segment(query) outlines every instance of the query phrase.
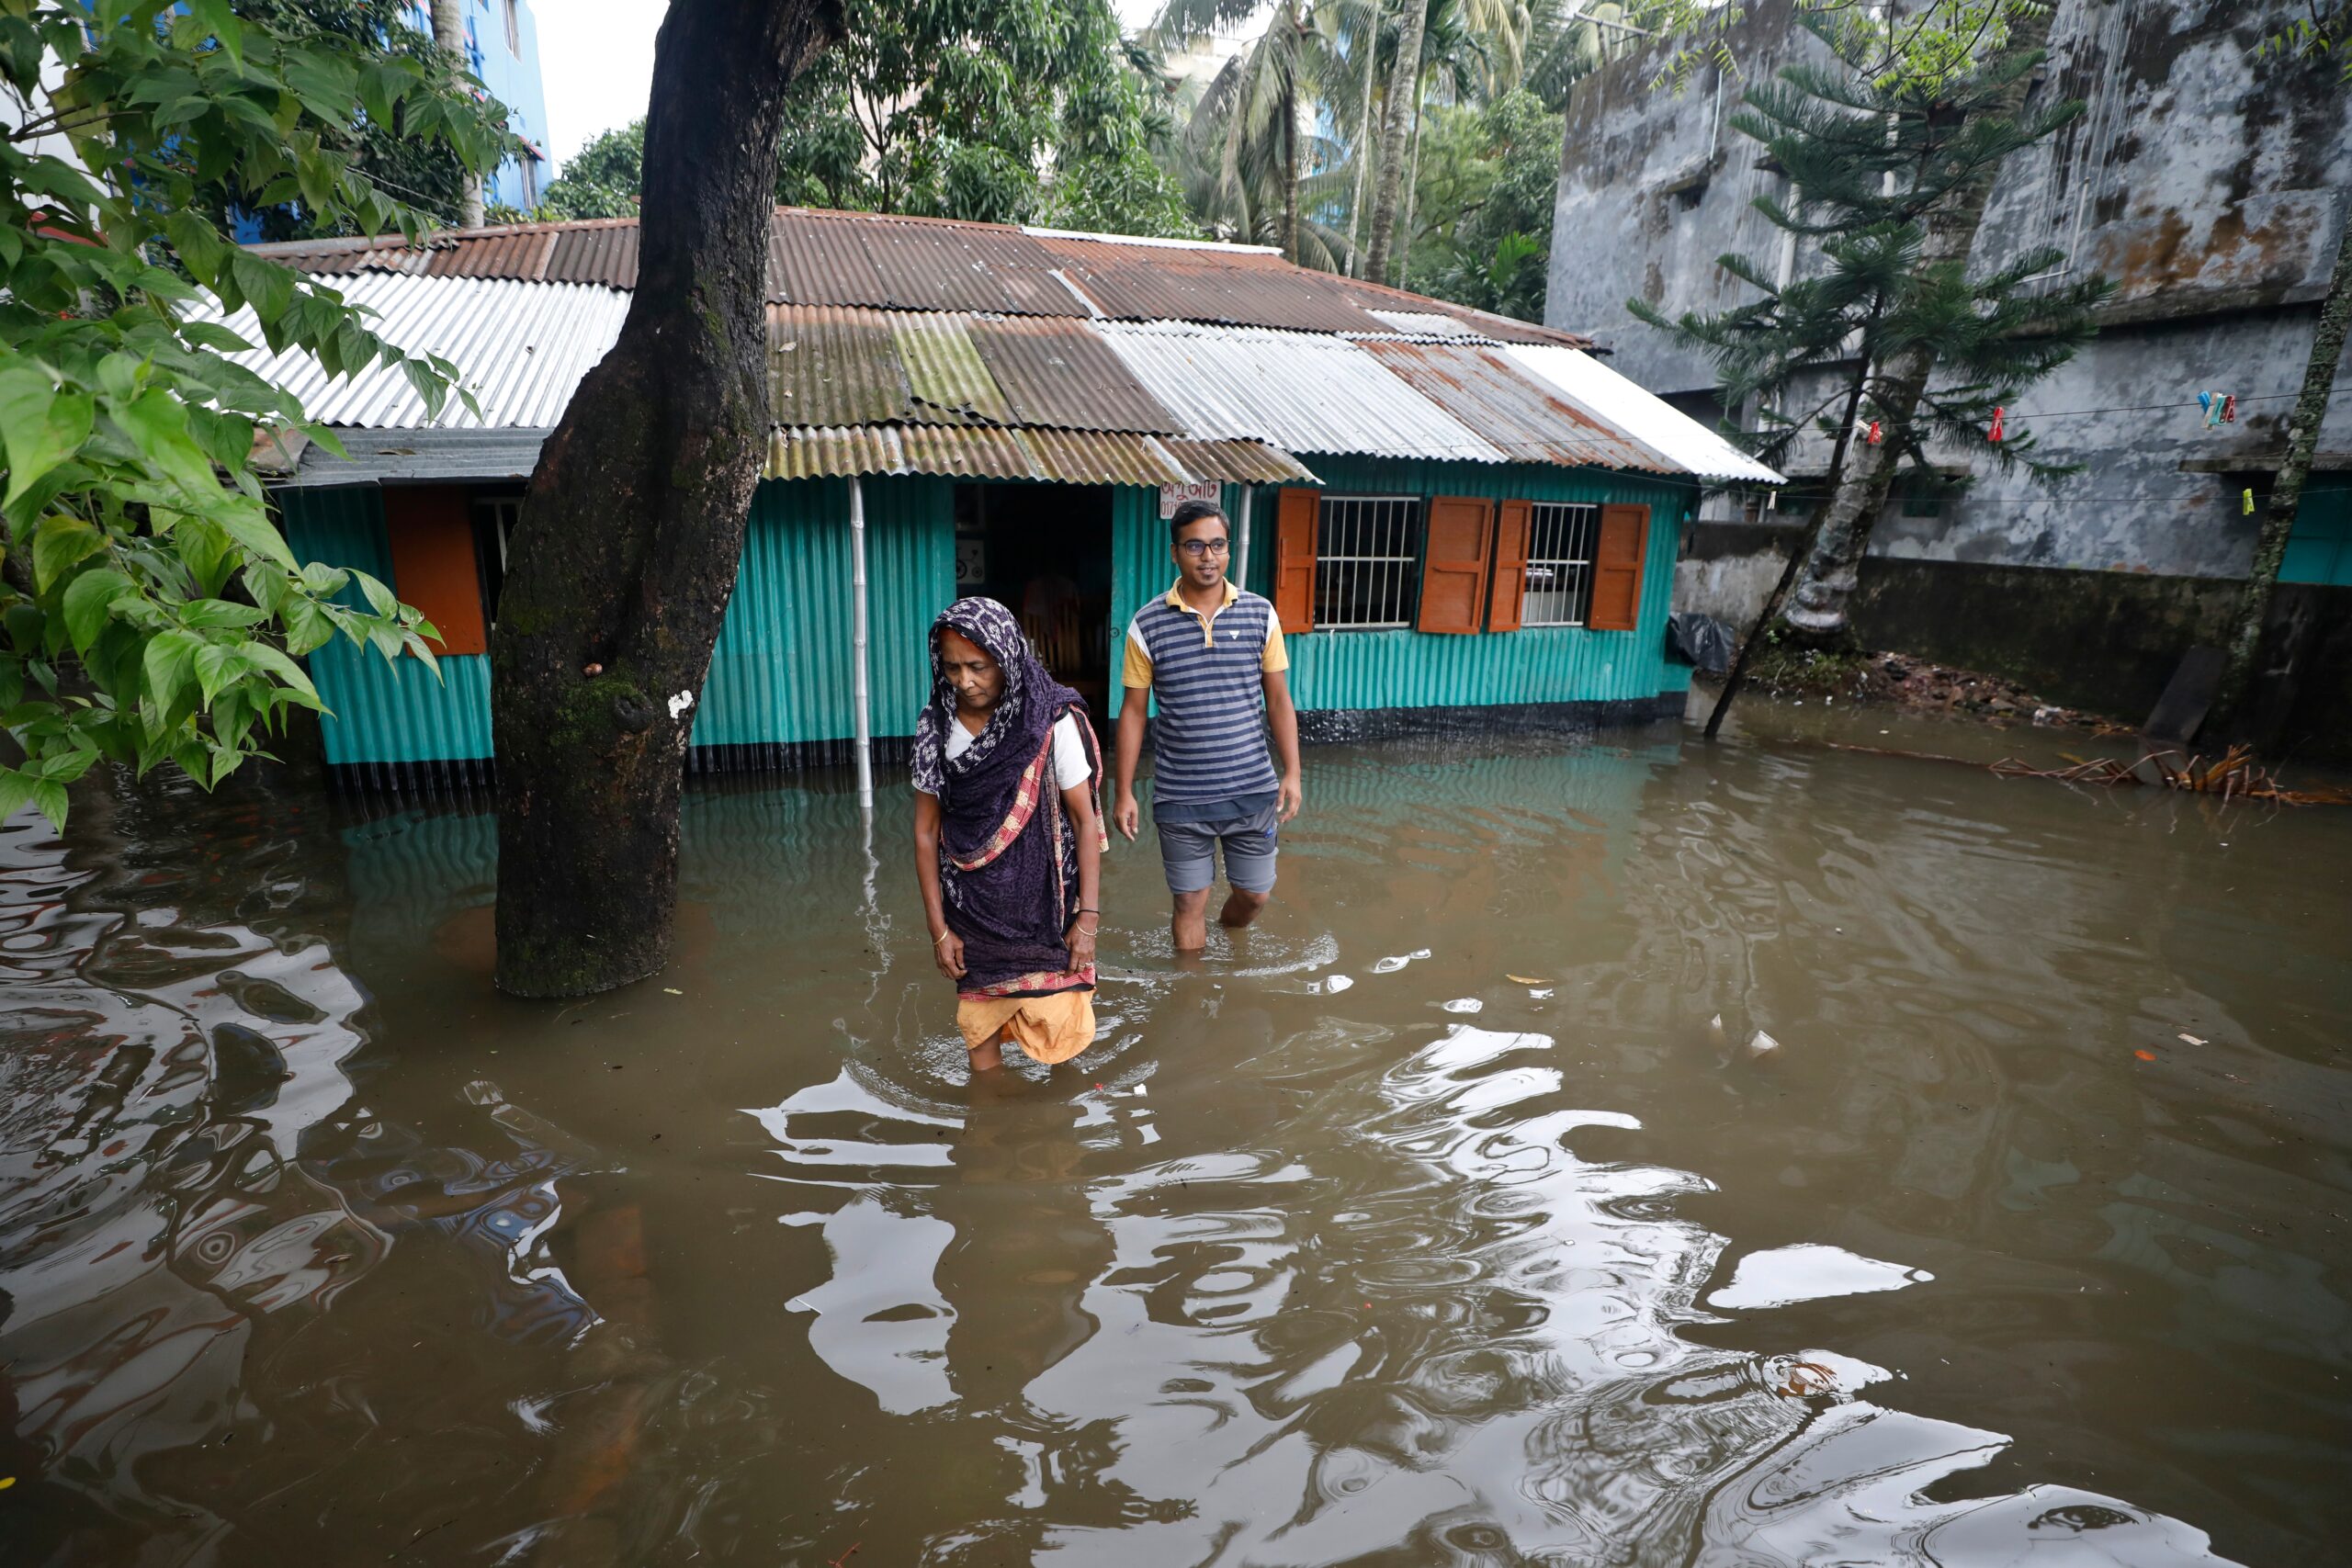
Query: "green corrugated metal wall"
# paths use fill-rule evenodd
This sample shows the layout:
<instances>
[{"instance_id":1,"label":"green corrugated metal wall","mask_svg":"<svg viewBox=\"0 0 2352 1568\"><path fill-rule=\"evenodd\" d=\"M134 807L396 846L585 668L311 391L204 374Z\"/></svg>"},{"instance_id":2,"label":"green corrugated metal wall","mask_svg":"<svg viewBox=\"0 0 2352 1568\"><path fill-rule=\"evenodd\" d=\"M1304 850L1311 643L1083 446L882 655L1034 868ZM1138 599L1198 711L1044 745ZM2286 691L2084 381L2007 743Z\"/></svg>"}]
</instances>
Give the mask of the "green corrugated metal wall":
<instances>
[{"instance_id":1,"label":"green corrugated metal wall","mask_svg":"<svg viewBox=\"0 0 2352 1568\"><path fill-rule=\"evenodd\" d=\"M1408 630L1321 632L1289 637L1293 699L1301 709L1394 708L1636 699L1687 690L1690 668L1668 658L1664 638L1681 527L1696 502L1696 487L1601 470L1308 455L1305 460L1332 493L1456 495L1547 502L1647 504L1653 511L1639 623L1634 632L1596 632L1566 627L1465 636L1431 636ZM1120 490L1114 503L1114 615L1122 629L1139 605L1174 580L1155 491ZM1247 586L1268 592L1273 564L1279 488L1261 487L1253 497ZM1238 520L1238 492L1228 485L1226 510Z\"/></svg>"},{"instance_id":2,"label":"green corrugated metal wall","mask_svg":"<svg viewBox=\"0 0 2352 1568\"><path fill-rule=\"evenodd\" d=\"M696 746L842 740L854 736L848 480L763 481L755 496L741 576L714 656L693 738ZM926 477L882 477L865 479L871 629L869 660L873 729L878 737L909 736L928 684L927 633L933 617L955 598L954 480Z\"/></svg>"},{"instance_id":3,"label":"green corrugated metal wall","mask_svg":"<svg viewBox=\"0 0 2352 1568\"><path fill-rule=\"evenodd\" d=\"M321 720L325 755L331 764L481 760L492 755L488 657L481 655L453 656L438 660L443 679L437 682L413 660L393 664L339 637L308 656L309 669L331 714ZM379 491L372 486L291 490L279 492L288 541L298 558L365 571L389 584L394 581ZM340 596L356 608L364 604L354 588Z\"/></svg>"},{"instance_id":4,"label":"green corrugated metal wall","mask_svg":"<svg viewBox=\"0 0 2352 1568\"><path fill-rule=\"evenodd\" d=\"M1471 637L1430 637L1408 631L1315 633L1291 639L1294 695L1301 708L1412 707L1645 698L1686 688L1689 669L1667 660L1663 639L1679 532L1696 493L1688 487L1588 469L1310 457L1328 491L1650 504L1653 528L1639 630L1620 634L1553 627ZM725 746L842 741L854 736L847 480L764 481L755 494L741 572L696 710L695 745ZM881 738L908 735L928 682L927 628L933 615L955 597L954 480L913 476L866 479L873 728ZM338 642L310 656L313 676L334 716L324 723L327 760L339 764L481 759L491 755L488 660L479 655L444 659L442 685L409 663L397 674L378 657ZM282 491L288 532L299 556L392 577L379 491L352 488ZM1118 487L1113 499L1113 637L1173 579L1156 489ZM1271 585L1278 490L1255 491L1247 584L1262 592ZM1226 487L1226 507L1238 518L1238 487Z\"/></svg>"},{"instance_id":5,"label":"green corrugated metal wall","mask_svg":"<svg viewBox=\"0 0 2352 1568\"><path fill-rule=\"evenodd\" d=\"M847 480L764 481L755 494L741 572L696 708L695 746L842 740L854 735ZM865 481L871 617L870 671L875 733L885 737L908 734L928 682L927 632L932 615L954 597L953 481L928 478L883 478ZM311 673L334 716L322 721L327 759L333 764L396 763L487 758L492 754L488 658L464 655L440 660L446 683L436 684L418 665L404 661L397 673L379 657L339 641L309 656ZM299 558L363 570L390 583L393 579L379 491L370 486L281 491L288 535Z\"/></svg>"}]
</instances>

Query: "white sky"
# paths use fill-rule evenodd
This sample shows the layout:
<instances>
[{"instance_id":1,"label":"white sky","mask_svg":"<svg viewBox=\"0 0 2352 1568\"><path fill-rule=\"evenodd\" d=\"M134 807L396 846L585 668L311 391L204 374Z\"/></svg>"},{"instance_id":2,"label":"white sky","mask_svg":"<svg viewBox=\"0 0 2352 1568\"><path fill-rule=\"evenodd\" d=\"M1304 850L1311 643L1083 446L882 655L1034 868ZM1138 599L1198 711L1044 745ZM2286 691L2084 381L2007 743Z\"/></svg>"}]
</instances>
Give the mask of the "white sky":
<instances>
[{"instance_id":1,"label":"white sky","mask_svg":"<svg viewBox=\"0 0 2352 1568\"><path fill-rule=\"evenodd\" d=\"M551 155L560 168L588 141L600 132L625 125L644 114L648 101L654 39L667 0L530 0L537 25ZM1122 23L1131 28L1143 25L1161 9L1162 0L1114 0Z\"/></svg>"}]
</instances>

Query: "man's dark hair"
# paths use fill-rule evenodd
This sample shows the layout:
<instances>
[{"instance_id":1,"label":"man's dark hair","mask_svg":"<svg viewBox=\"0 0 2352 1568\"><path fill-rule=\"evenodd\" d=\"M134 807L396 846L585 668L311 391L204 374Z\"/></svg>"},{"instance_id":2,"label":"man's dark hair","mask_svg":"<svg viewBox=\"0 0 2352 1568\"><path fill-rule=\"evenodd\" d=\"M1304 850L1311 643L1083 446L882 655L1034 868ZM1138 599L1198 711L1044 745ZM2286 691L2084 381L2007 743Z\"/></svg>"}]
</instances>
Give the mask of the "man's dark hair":
<instances>
[{"instance_id":1,"label":"man's dark hair","mask_svg":"<svg viewBox=\"0 0 2352 1568\"><path fill-rule=\"evenodd\" d=\"M1185 529L1193 525L1212 520L1226 524L1228 538L1231 531L1229 521L1218 504L1202 500L1188 500L1178 506L1170 518L1170 544L1181 543Z\"/></svg>"}]
</instances>

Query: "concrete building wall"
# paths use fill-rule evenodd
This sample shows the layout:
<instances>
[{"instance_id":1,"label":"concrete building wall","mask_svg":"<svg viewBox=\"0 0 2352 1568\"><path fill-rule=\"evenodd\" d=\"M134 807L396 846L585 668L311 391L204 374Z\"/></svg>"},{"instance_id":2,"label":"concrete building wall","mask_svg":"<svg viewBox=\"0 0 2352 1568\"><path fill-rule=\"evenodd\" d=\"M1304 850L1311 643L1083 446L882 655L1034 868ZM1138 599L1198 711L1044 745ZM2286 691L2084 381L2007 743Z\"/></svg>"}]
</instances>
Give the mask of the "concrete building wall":
<instances>
[{"instance_id":1,"label":"concrete building wall","mask_svg":"<svg viewBox=\"0 0 2352 1568\"><path fill-rule=\"evenodd\" d=\"M2291 1L2059 0L2049 62L2034 101L2084 98L2086 116L2003 171L1978 244L1976 265L1996 267L2041 244L2061 249L2064 276L2103 275L2121 284L2098 343L2019 399L2009 427L2034 431L2045 454L2086 468L2053 490L1996 471L1976 453L1948 454L1976 472L1969 491L1920 516L1894 504L1873 537L1873 554L1885 558L2227 578L2245 571L2258 519L2244 515L2242 493L2277 457L2352 190L2352 113L2333 69L2260 56L2261 40L2299 9ZM1714 260L1738 251L1774 273L1809 264L1750 204L1758 195L1785 196L1786 179L1758 166L1761 146L1731 127L1744 83L1702 73L1680 93L1650 86L1661 62L1657 49L1623 60L1577 88L1568 108L1546 321L1598 336L1622 372L1694 408L1713 384L1707 362L1631 319L1624 301L1634 295L1672 313L1726 308L1749 292ZM1792 0L1758 0L1730 43L1752 81L1821 48L1795 21ZM1772 572L1715 558L1684 572L1694 597L1768 590ZM2239 421L2207 430L2192 403L2199 389L2237 394ZM2337 398L2323 434L2324 452L2352 452L2352 398ZM1825 450L1795 457L1794 469L1826 468ZM1738 514L1719 502L1706 514L1720 523Z\"/></svg>"}]
</instances>

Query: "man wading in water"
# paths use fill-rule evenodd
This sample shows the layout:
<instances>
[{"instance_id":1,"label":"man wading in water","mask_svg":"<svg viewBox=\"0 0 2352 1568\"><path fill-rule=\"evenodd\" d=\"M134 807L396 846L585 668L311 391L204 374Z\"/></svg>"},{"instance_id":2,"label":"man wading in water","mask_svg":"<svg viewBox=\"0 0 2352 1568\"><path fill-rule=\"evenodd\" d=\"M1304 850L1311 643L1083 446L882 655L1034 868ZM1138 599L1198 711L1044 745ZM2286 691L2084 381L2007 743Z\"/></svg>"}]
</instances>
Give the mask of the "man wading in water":
<instances>
[{"instance_id":1,"label":"man wading in water","mask_svg":"<svg viewBox=\"0 0 2352 1568\"><path fill-rule=\"evenodd\" d=\"M939 615L932 630L933 693L918 718L913 749L916 867L936 965L958 986L958 1021L976 1074L998 1067L1008 1039L1044 1064L1065 1062L1092 1043L1100 855L1106 843L1100 810L1100 752L1082 698L1046 673L1010 610L992 599L960 599Z\"/></svg>"},{"instance_id":2,"label":"man wading in water","mask_svg":"<svg viewBox=\"0 0 2352 1568\"><path fill-rule=\"evenodd\" d=\"M1152 729L1155 761L1154 817L1173 906L1173 944L1181 953L1206 946L1205 911L1221 843L1230 893L1219 919L1228 929L1247 926L1267 902L1275 882L1279 827L1296 817L1303 800L1295 712L1283 676L1288 661L1278 620L1268 600L1239 589L1227 578L1230 529L1221 509L1204 502L1186 502L1176 510L1171 524L1171 557L1180 572L1174 587L1139 611L1127 633L1123 678L1125 693L1117 728L1117 795L1114 818L1127 840L1136 837L1140 816L1133 787L1144 738L1147 697L1156 686L1160 712ZM1267 752L1267 719L1283 765L1279 778Z\"/></svg>"}]
</instances>

